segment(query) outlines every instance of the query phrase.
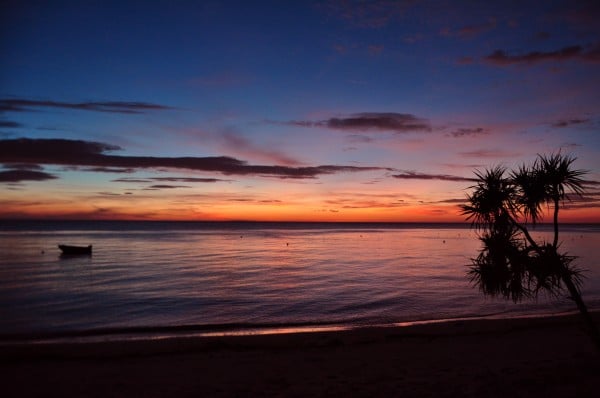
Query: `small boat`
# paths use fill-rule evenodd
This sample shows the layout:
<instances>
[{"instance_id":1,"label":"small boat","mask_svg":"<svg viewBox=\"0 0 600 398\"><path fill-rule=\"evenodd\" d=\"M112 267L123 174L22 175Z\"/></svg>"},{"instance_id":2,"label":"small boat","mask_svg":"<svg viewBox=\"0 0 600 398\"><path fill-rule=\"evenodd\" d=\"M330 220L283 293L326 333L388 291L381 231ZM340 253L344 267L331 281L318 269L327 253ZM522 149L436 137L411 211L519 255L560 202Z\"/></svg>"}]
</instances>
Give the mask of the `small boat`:
<instances>
[{"instance_id":1,"label":"small boat","mask_svg":"<svg viewBox=\"0 0 600 398\"><path fill-rule=\"evenodd\" d=\"M63 255L91 255L92 253L92 245L84 246L62 245L58 245L58 247L62 252Z\"/></svg>"}]
</instances>

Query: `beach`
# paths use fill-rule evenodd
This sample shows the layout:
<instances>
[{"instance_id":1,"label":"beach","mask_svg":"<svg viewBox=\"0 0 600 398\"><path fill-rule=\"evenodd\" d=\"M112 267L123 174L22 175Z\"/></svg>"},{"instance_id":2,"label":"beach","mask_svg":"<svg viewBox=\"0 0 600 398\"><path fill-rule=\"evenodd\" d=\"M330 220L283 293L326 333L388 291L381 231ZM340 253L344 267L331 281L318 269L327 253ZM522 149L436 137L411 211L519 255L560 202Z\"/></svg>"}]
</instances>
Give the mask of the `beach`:
<instances>
[{"instance_id":1,"label":"beach","mask_svg":"<svg viewBox=\"0 0 600 398\"><path fill-rule=\"evenodd\" d=\"M138 397L197 396L215 397L258 396L305 396L506 397L595 397L600 381L600 353L586 333L577 314L538 318L475 320L463 320L419 325L355 328L351 330L304 333L199 337L190 336L124 341L5 344L1 346L0 376L5 397L58 396ZM596 311L596 323L600 317Z\"/></svg>"}]
</instances>

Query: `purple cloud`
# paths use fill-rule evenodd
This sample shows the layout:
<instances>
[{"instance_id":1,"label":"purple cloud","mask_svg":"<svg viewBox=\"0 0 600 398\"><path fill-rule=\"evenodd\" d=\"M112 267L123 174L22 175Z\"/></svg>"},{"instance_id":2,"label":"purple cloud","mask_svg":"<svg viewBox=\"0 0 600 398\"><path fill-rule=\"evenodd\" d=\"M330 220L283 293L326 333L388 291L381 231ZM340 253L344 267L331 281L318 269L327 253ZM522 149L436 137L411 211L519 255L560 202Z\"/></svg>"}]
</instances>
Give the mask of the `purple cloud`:
<instances>
[{"instance_id":1,"label":"purple cloud","mask_svg":"<svg viewBox=\"0 0 600 398\"><path fill-rule=\"evenodd\" d=\"M331 129L347 131L392 131L398 133L403 133L419 131L431 131L431 126L428 120L416 117L415 115L399 113L364 112L342 117L335 117L320 121L294 121L286 122L285 124L303 127L323 127Z\"/></svg>"},{"instance_id":2,"label":"purple cloud","mask_svg":"<svg viewBox=\"0 0 600 398\"><path fill-rule=\"evenodd\" d=\"M502 50L497 50L483 59L487 62L499 66L519 64L532 64L547 61L560 61L573 59L590 62L600 62L600 42L586 51L581 45L568 46L554 51L534 51L519 55L511 55Z\"/></svg>"},{"instance_id":3,"label":"purple cloud","mask_svg":"<svg viewBox=\"0 0 600 398\"><path fill-rule=\"evenodd\" d=\"M243 155L274 162L278 164L289 166L297 166L301 164L301 162L286 154L280 151L257 146L245 137L233 131L225 131L219 136L227 149Z\"/></svg>"},{"instance_id":4,"label":"purple cloud","mask_svg":"<svg viewBox=\"0 0 600 398\"><path fill-rule=\"evenodd\" d=\"M0 183L16 183L26 181L43 181L47 180L56 179L57 177L51 174L42 171L22 169L12 169L10 170L6 170L0 171Z\"/></svg>"},{"instance_id":5,"label":"purple cloud","mask_svg":"<svg viewBox=\"0 0 600 398\"><path fill-rule=\"evenodd\" d=\"M574 118L572 119L565 119L559 120L553 123L552 124L553 127L557 127L559 128L566 127L574 125L590 123L591 119L578 119Z\"/></svg>"},{"instance_id":6,"label":"purple cloud","mask_svg":"<svg viewBox=\"0 0 600 398\"><path fill-rule=\"evenodd\" d=\"M431 174L421 173L413 171L405 171L400 174L395 174L391 176L398 179L421 180L431 180L454 181L458 182L467 181L471 182L476 181L476 179L458 176L442 174Z\"/></svg>"},{"instance_id":7,"label":"purple cloud","mask_svg":"<svg viewBox=\"0 0 600 398\"><path fill-rule=\"evenodd\" d=\"M154 168L183 169L212 172L217 172L227 175L249 175L268 176L280 178L315 178L320 175L333 174L343 172L352 172L382 170L387 168L334 165L327 165L299 167L272 165L251 165L246 162L235 158L224 156L202 157L165 157L143 156L117 156L104 153L117 150L121 147L103 143L76 140L58 139L39 139L21 138L0 140L0 163L19 163L50 164L72 166L111 167L137 169Z\"/></svg>"},{"instance_id":8,"label":"purple cloud","mask_svg":"<svg viewBox=\"0 0 600 398\"><path fill-rule=\"evenodd\" d=\"M153 177L149 178L142 179L130 178L120 178L111 181L113 182L136 183L147 183L155 181L164 182L175 182L198 183L203 183L226 182L230 182L231 180L212 178L183 177Z\"/></svg>"},{"instance_id":9,"label":"purple cloud","mask_svg":"<svg viewBox=\"0 0 600 398\"><path fill-rule=\"evenodd\" d=\"M469 158L488 158L509 157L515 157L520 156L520 153L514 152L509 152L501 150L489 150L482 149L478 150L470 151L460 153L461 156Z\"/></svg>"},{"instance_id":10,"label":"purple cloud","mask_svg":"<svg viewBox=\"0 0 600 398\"><path fill-rule=\"evenodd\" d=\"M148 187L147 190L155 190L168 189L187 188L191 188L190 186L178 185L159 184L155 184Z\"/></svg>"},{"instance_id":11,"label":"purple cloud","mask_svg":"<svg viewBox=\"0 0 600 398\"><path fill-rule=\"evenodd\" d=\"M460 128L448 134L453 137L458 138L469 136L471 136L484 135L489 134L489 130L480 127L476 128Z\"/></svg>"},{"instance_id":12,"label":"purple cloud","mask_svg":"<svg viewBox=\"0 0 600 398\"><path fill-rule=\"evenodd\" d=\"M112 113L135 114L145 113L149 111L170 110L175 108L163 105L143 102L108 101L104 102L64 102L48 100L15 99L10 98L0 99L0 112L12 111L17 112L31 111L37 108L55 108L70 109Z\"/></svg>"}]
</instances>

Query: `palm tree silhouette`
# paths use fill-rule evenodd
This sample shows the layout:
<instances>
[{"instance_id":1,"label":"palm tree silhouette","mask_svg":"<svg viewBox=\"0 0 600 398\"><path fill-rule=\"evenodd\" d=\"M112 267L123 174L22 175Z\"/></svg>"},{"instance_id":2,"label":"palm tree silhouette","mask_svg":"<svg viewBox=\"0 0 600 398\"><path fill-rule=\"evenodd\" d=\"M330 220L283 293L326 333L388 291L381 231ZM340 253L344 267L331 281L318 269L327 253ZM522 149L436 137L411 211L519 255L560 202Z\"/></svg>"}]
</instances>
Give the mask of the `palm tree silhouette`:
<instances>
[{"instance_id":1,"label":"palm tree silhouette","mask_svg":"<svg viewBox=\"0 0 600 398\"><path fill-rule=\"evenodd\" d=\"M469 203L461 206L463 215L472 222L472 227L479 231L479 238L483 244L479 255L473 259L469 274L472 283L478 286L484 295L499 296L518 302L525 298L535 298L541 290L553 296L563 295L565 289L576 304L596 344L600 349L600 334L587 309L580 292L582 277L581 271L573 263L576 258L560 251L558 215L566 200L571 200L572 196L581 196L584 192L582 176L587 172L571 168L576 158L559 153L549 155L539 155L531 166L523 165L510 172L504 167L498 166L482 171L476 171L477 184L471 187L474 191L467 197ZM529 233L528 226L537 224L543 217L545 207L553 213L553 242L536 242Z\"/></svg>"}]
</instances>

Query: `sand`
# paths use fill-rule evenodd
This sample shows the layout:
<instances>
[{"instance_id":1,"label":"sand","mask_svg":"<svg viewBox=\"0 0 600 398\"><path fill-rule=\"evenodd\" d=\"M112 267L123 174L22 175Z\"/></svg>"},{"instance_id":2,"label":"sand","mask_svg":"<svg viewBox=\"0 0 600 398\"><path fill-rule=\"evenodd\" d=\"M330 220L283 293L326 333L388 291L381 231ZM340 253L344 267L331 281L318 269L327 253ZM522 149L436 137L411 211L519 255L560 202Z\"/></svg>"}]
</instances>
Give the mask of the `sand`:
<instances>
[{"instance_id":1,"label":"sand","mask_svg":"<svg viewBox=\"0 0 600 398\"><path fill-rule=\"evenodd\" d=\"M312 396L407 397L596 397L600 383L600 352L586 334L577 315L528 319L460 321L405 327L362 328L346 331L274 335L178 338L121 342L0 345L0 378L3 397L59 396L64 397L254 397L262 396L299 397Z\"/></svg>"}]
</instances>

